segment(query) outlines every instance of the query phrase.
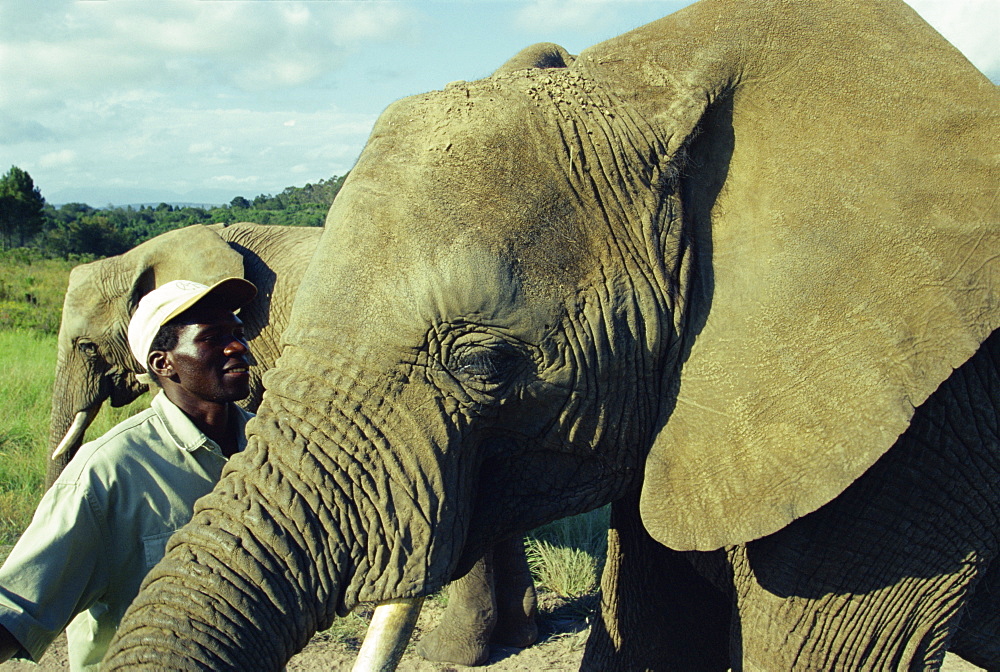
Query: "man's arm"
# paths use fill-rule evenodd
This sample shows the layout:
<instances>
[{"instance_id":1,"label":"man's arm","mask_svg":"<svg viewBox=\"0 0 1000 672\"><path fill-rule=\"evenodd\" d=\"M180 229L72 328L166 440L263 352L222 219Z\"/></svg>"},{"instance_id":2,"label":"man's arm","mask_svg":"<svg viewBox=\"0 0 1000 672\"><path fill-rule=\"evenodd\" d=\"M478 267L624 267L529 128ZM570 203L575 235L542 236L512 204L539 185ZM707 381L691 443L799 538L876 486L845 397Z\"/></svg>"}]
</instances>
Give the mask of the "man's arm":
<instances>
[{"instance_id":1,"label":"man's arm","mask_svg":"<svg viewBox=\"0 0 1000 672\"><path fill-rule=\"evenodd\" d=\"M11 633L2 625L0 625L0 663L9 660L17 651L21 649L21 645Z\"/></svg>"},{"instance_id":2,"label":"man's arm","mask_svg":"<svg viewBox=\"0 0 1000 672\"><path fill-rule=\"evenodd\" d=\"M90 497L76 487L53 486L44 494L28 527L18 540L0 569L0 661L22 655L37 662L45 650L79 611L88 607L100 592L107 574L106 549L108 545L95 516Z\"/></svg>"}]
</instances>

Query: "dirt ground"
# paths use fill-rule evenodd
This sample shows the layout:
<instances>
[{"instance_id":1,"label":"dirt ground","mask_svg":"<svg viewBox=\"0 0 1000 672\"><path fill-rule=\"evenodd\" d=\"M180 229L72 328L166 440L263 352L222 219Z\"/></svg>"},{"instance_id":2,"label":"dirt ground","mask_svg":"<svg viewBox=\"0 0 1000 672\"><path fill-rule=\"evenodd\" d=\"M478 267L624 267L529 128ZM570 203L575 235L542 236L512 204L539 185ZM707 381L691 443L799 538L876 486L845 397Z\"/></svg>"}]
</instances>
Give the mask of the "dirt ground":
<instances>
[{"instance_id":1,"label":"dirt ground","mask_svg":"<svg viewBox=\"0 0 1000 672\"><path fill-rule=\"evenodd\" d=\"M462 670L483 670L491 672L559 672L579 669L589 629L586 620L587 609L593 606L593 598L571 603L551 595L541 595L540 599L541 623L540 641L527 649L499 649L494 651L485 666L477 668L427 662L415 654L412 643L398 668L401 672L458 672ZM307 672L350 671L360 642L336 639L325 633L318 633L302 652L296 655L285 668L290 672ZM47 652L38 665L15 661L0 664L0 672L37 672L67 670L65 637L60 637ZM423 631L433 628L443 608L439 604L429 600L425 606L415 633L416 640ZM981 669L949 653L941 672L977 672Z\"/></svg>"}]
</instances>

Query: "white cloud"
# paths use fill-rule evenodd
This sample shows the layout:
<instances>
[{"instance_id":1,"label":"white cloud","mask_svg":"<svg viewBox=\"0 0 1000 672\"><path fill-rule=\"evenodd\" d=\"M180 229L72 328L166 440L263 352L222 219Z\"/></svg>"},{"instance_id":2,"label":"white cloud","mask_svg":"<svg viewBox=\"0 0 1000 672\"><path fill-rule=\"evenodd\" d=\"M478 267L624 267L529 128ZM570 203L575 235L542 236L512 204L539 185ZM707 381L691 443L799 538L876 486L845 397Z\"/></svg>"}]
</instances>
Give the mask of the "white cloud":
<instances>
[{"instance_id":1,"label":"white cloud","mask_svg":"<svg viewBox=\"0 0 1000 672\"><path fill-rule=\"evenodd\" d=\"M104 184L153 185L181 192L207 183L219 174L267 176L247 182L262 191L279 191L288 185L289 166L314 180L345 172L352 165L374 121L373 113L344 113L331 106L338 69L370 44L402 39L412 28L413 6L398 2L204 2L197 0L162 2L49 0L29 12L6 0L0 0L0 149L51 190ZM353 91L351 103L365 95Z\"/></svg>"},{"instance_id":2,"label":"white cloud","mask_svg":"<svg viewBox=\"0 0 1000 672\"><path fill-rule=\"evenodd\" d=\"M291 3L281 7L286 23L292 26L300 26L307 25L314 18L307 6L297 3Z\"/></svg>"},{"instance_id":3,"label":"white cloud","mask_svg":"<svg viewBox=\"0 0 1000 672\"><path fill-rule=\"evenodd\" d=\"M330 21L325 21L324 25L330 26L330 34L335 42L345 44L355 44L363 42L382 41L396 38L409 30L408 24L413 18L413 12L403 4L398 2L368 2L364 3L344 3L346 10L335 17L327 16Z\"/></svg>"},{"instance_id":4,"label":"white cloud","mask_svg":"<svg viewBox=\"0 0 1000 672\"><path fill-rule=\"evenodd\" d=\"M260 177L255 175L240 177L229 175L220 175L209 178L209 181L217 185L229 186L252 185L261 181Z\"/></svg>"},{"instance_id":5,"label":"white cloud","mask_svg":"<svg viewBox=\"0 0 1000 672\"><path fill-rule=\"evenodd\" d=\"M193 154L202 154L211 152L215 145L210 141L206 142L201 142L191 143L188 148L188 153Z\"/></svg>"},{"instance_id":6,"label":"white cloud","mask_svg":"<svg viewBox=\"0 0 1000 672\"><path fill-rule=\"evenodd\" d=\"M75 163L77 156L76 152L70 149L64 149L58 151L45 154L39 158L39 165L44 168L51 168L62 167Z\"/></svg>"},{"instance_id":7,"label":"white cloud","mask_svg":"<svg viewBox=\"0 0 1000 672\"><path fill-rule=\"evenodd\" d=\"M241 81L241 86L246 89L255 90L269 90L287 88L306 84L323 74L324 70L317 61L304 59L301 54L291 53L284 53L271 55L265 62L256 63L254 67L245 69Z\"/></svg>"},{"instance_id":8,"label":"white cloud","mask_svg":"<svg viewBox=\"0 0 1000 672\"><path fill-rule=\"evenodd\" d=\"M12 11L0 11L0 20L11 18L18 30L7 24L0 31L0 108L21 108L30 113L42 106L52 106L71 96L83 96L125 88L158 88L183 92L195 86L249 90L272 89L302 85L328 73L343 63L345 56L362 42L398 38L407 28L410 11L404 3L382 2L326 2L309 5L295 2L201 2L196 0L150 3L107 0L103 2L64 3L49 27L29 23Z\"/></svg>"},{"instance_id":9,"label":"white cloud","mask_svg":"<svg viewBox=\"0 0 1000 672\"><path fill-rule=\"evenodd\" d=\"M119 177L122 186L135 187L155 185L169 192L184 193L209 185L238 187L233 194L277 193L292 183L291 173L313 181L349 171L375 120L375 115L346 113L330 108L310 113L289 110L263 111L244 108L221 108L203 109L179 107L160 101L147 106L137 105L130 110L131 123L122 124L102 119L93 111L71 121L73 127L91 123L89 135L80 134L74 145L78 153L70 170L59 170L60 180L48 179L47 169L57 167L56 158L69 159L69 154L57 154L23 166L47 190L99 185L110 181L99 176L106 170ZM294 113L296 123L292 127L285 124Z\"/></svg>"}]
</instances>

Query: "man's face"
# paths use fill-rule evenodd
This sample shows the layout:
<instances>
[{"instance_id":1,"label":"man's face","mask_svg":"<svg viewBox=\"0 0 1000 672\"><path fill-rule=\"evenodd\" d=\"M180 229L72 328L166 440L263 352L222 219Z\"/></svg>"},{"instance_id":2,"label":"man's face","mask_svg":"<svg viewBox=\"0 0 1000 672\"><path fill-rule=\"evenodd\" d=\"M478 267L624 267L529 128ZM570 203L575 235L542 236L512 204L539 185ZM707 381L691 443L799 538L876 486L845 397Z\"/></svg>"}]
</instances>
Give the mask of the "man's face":
<instances>
[{"instance_id":1,"label":"man's face","mask_svg":"<svg viewBox=\"0 0 1000 672\"><path fill-rule=\"evenodd\" d=\"M182 397L174 402L181 406L203 402L224 403L245 399L249 393L250 350L244 336L242 321L232 312L223 308L204 307L191 310L183 316L184 326L179 330L177 346L164 354L173 371L170 380L176 384L173 391Z\"/></svg>"}]
</instances>

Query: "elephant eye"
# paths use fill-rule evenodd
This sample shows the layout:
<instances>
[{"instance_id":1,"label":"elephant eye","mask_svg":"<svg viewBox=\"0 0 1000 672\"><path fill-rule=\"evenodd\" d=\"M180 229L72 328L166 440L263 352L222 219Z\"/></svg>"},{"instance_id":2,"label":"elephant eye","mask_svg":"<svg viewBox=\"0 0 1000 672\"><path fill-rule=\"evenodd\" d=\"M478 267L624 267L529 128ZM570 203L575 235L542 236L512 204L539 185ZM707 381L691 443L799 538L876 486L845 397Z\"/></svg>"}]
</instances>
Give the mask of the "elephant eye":
<instances>
[{"instance_id":1,"label":"elephant eye","mask_svg":"<svg viewBox=\"0 0 1000 672\"><path fill-rule=\"evenodd\" d=\"M511 374L516 366L518 354L514 347L506 343L502 343L485 345L481 344L469 345L456 349L451 358L450 368L454 374L462 378L474 380L485 383L500 383Z\"/></svg>"},{"instance_id":2,"label":"elephant eye","mask_svg":"<svg viewBox=\"0 0 1000 672\"><path fill-rule=\"evenodd\" d=\"M77 342L77 349L85 355L89 356L93 356L97 354L97 346L94 342L86 340L81 340Z\"/></svg>"}]
</instances>

